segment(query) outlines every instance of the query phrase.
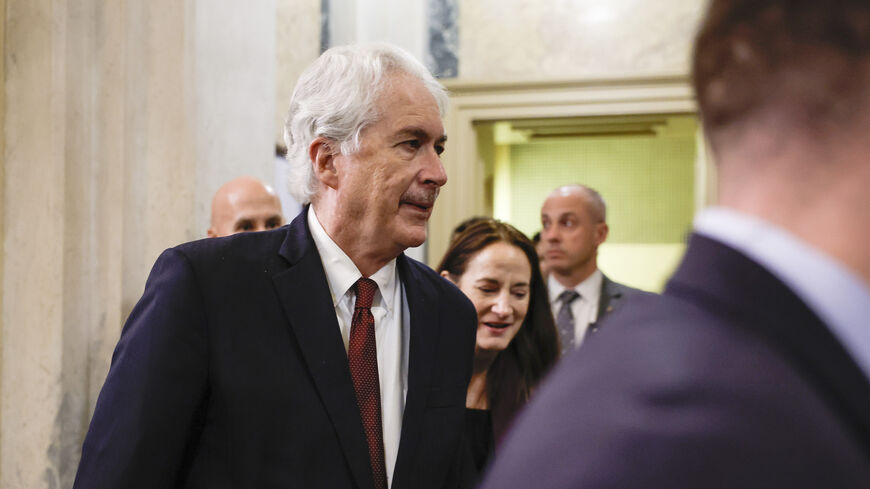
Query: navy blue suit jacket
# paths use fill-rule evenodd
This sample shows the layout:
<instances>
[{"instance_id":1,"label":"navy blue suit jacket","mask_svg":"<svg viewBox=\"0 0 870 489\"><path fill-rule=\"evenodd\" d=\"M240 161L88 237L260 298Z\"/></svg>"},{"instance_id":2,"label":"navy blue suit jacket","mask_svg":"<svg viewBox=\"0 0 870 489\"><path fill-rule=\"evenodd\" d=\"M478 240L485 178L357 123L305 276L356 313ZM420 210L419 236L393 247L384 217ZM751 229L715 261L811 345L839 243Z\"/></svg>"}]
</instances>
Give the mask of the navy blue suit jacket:
<instances>
[{"instance_id":1,"label":"navy blue suit jacket","mask_svg":"<svg viewBox=\"0 0 870 489\"><path fill-rule=\"evenodd\" d=\"M870 488L870 383L817 316L767 270L740 253L716 241L695 235L691 239L685 258L662 296L645 295L631 299L604 320L605 326L585 343L581 352L565 359L533 400L503 444L483 488L855 488Z\"/></svg>"},{"instance_id":2,"label":"navy blue suit jacket","mask_svg":"<svg viewBox=\"0 0 870 489\"><path fill-rule=\"evenodd\" d=\"M86 437L75 488L369 488L373 486L367 447L343 344L325 275L303 211L290 225L273 231L191 242L165 251L154 265L143 295L125 325ZM455 287L424 265L401 255L397 264L411 314L408 390L392 488L439 488L457 485L456 454L463 428L466 391L475 341L476 315L471 302Z\"/></svg>"}]
</instances>

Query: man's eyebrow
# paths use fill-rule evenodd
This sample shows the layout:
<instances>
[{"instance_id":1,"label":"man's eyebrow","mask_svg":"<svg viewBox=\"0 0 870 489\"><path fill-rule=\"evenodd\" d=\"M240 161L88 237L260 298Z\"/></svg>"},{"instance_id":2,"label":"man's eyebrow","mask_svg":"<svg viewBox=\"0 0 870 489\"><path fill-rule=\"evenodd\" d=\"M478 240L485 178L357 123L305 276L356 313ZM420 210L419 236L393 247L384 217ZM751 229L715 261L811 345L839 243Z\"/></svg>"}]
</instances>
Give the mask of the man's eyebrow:
<instances>
[{"instance_id":1,"label":"man's eyebrow","mask_svg":"<svg viewBox=\"0 0 870 489\"><path fill-rule=\"evenodd\" d=\"M400 129L397 133L397 137L403 137L409 135L421 139L430 139L431 137L429 133L421 127L411 126ZM440 137L436 138L436 142L443 143L447 141L447 135L443 133Z\"/></svg>"}]
</instances>

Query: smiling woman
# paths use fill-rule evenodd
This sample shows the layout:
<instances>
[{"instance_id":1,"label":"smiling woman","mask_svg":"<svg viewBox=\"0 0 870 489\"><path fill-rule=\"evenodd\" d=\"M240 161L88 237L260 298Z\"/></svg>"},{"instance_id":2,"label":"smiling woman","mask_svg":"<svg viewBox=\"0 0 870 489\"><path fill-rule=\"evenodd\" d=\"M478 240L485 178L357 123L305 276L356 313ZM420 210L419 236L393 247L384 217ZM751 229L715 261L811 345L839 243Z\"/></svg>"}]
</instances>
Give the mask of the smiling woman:
<instances>
[{"instance_id":1,"label":"smiling woman","mask_svg":"<svg viewBox=\"0 0 870 489\"><path fill-rule=\"evenodd\" d=\"M535 387L557 359L559 349L557 336L534 246L528 238L511 225L492 219L485 219L468 227L454 238L438 269L443 276L458 286L472 300L478 315L477 335L473 371L467 394L466 465L468 477L473 478L480 474L497 443L520 408L527 402Z\"/></svg>"}]
</instances>

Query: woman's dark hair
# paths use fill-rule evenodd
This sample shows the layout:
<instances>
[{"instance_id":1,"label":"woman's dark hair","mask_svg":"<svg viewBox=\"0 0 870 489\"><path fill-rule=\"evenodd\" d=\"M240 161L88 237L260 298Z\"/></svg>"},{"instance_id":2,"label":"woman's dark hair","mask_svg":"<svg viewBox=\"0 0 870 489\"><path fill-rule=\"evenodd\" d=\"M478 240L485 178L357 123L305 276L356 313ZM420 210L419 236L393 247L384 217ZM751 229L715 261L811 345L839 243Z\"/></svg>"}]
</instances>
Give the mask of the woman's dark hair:
<instances>
[{"instance_id":1,"label":"woman's dark hair","mask_svg":"<svg viewBox=\"0 0 870 489\"><path fill-rule=\"evenodd\" d=\"M532 274L530 282L529 306L521 328L505 350L499 353L487 372L486 391L493 418L493 427L497 440L515 413L528 399L532 391L557 360L560 351L558 335L550 308L547 291L540 269L537 253L533 244L524 234L509 224L492 219L486 219L469 226L454 239L438 267L439 272L446 271L454 282L458 282L472 257L485 248L493 244L502 242L519 248L530 262Z\"/></svg>"}]
</instances>

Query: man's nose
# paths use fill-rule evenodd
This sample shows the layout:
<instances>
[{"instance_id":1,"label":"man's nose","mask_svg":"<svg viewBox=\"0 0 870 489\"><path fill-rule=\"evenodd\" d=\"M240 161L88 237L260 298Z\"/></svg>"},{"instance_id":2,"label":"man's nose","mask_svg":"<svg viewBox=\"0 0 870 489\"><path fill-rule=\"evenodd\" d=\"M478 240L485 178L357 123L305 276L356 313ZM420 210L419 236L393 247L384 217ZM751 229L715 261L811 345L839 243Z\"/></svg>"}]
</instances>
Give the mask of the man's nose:
<instances>
[{"instance_id":1,"label":"man's nose","mask_svg":"<svg viewBox=\"0 0 870 489\"><path fill-rule=\"evenodd\" d=\"M434 148L430 148L426 153L423 164L424 166L421 175L422 179L425 184L433 184L440 187L446 184L447 180L447 175L440 157Z\"/></svg>"}]
</instances>

